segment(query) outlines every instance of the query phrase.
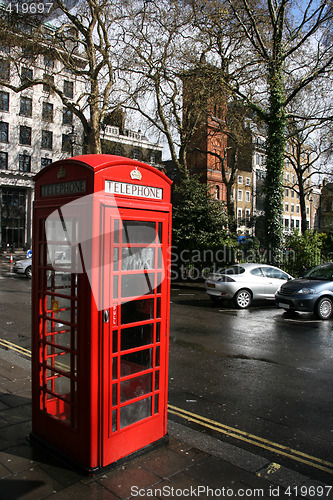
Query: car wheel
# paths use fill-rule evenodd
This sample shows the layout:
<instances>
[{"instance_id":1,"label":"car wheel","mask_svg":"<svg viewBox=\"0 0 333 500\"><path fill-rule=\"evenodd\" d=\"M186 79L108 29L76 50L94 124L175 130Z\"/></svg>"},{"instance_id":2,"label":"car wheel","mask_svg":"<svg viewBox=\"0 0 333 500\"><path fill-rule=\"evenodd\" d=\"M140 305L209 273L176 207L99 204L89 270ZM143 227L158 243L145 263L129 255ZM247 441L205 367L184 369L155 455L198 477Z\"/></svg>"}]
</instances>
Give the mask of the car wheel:
<instances>
[{"instance_id":1,"label":"car wheel","mask_svg":"<svg viewBox=\"0 0 333 500\"><path fill-rule=\"evenodd\" d=\"M234 298L235 306L241 309L247 308L251 303L252 301L252 296L250 291L245 289L240 289L236 294Z\"/></svg>"},{"instance_id":2,"label":"car wheel","mask_svg":"<svg viewBox=\"0 0 333 500\"><path fill-rule=\"evenodd\" d=\"M31 266L30 266L26 268L25 273L26 277L30 279L32 278L32 271Z\"/></svg>"},{"instance_id":3,"label":"car wheel","mask_svg":"<svg viewBox=\"0 0 333 500\"><path fill-rule=\"evenodd\" d=\"M314 313L317 318L322 320L326 320L330 318L332 316L333 312L333 304L332 300L328 297L324 297L319 300L315 306Z\"/></svg>"}]
</instances>

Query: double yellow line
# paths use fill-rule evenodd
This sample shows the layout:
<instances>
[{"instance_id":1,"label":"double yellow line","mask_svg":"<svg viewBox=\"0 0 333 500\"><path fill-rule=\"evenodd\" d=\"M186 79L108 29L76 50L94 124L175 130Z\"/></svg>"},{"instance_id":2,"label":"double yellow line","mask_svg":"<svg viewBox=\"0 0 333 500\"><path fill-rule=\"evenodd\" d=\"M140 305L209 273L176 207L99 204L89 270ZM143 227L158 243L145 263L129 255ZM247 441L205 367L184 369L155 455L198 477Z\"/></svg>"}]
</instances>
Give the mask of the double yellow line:
<instances>
[{"instance_id":1,"label":"double yellow line","mask_svg":"<svg viewBox=\"0 0 333 500\"><path fill-rule=\"evenodd\" d=\"M315 457L283 445L279 444L249 433L240 430L199 415L169 404L168 409L169 413L173 414L186 420L200 425L201 426L236 439L289 458L293 460L310 466L314 468L319 469L329 474L333 475L333 463Z\"/></svg>"},{"instance_id":2,"label":"double yellow line","mask_svg":"<svg viewBox=\"0 0 333 500\"><path fill-rule=\"evenodd\" d=\"M169 404L168 409L169 413L191 422L225 435L275 453L310 466L323 471L329 474L333 475L333 463L315 457L302 452L268 440L236 428L231 427L221 423L199 415ZM27 357L31 359L31 351L25 348L19 346L4 339L0 339L0 346L7 348Z\"/></svg>"},{"instance_id":3,"label":"double yellow line","mask_svg":"<svg viewBox=\"0 0 333 500\"><path fill-rule=\"evenodd\" d=\"M8 349L10 349L25 356L29 358L31 358L31 351L27 349L12 343L6 340L2 339L0 339L0 345Z\"/></svg>"}]
</instances>

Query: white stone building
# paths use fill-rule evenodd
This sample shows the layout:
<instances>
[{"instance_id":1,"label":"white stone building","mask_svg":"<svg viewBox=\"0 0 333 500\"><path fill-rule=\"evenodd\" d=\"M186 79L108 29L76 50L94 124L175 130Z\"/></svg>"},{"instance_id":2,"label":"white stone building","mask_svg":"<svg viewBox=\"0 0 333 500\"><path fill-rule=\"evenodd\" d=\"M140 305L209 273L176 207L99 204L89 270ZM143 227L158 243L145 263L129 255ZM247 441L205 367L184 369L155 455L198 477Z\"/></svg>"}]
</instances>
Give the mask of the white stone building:
<instances>
[{"instance_id":1,"label":"white stone building","mask_svg":"<svg viewBox=\"0 0 333 500\"><path fill-rule=\"evenodd\" d=\"M40 169L52 162L82 152L82 124L68 109L64 108L61 99L45 84L31 87L17 93L0 84L0 248L30 248L31 240L32 205L34 184L33 177ZM60 66L60 62L42 55L17 63L8 61L8 49L2 48L0 52L0 72L1 80L5 80L14 85L18 85L27 78L32 79L43 78L47 75L72 100L85 89L85 82L79 80ZM78 140L74 143L74 133Z\"/></svg>"}]
</instances>

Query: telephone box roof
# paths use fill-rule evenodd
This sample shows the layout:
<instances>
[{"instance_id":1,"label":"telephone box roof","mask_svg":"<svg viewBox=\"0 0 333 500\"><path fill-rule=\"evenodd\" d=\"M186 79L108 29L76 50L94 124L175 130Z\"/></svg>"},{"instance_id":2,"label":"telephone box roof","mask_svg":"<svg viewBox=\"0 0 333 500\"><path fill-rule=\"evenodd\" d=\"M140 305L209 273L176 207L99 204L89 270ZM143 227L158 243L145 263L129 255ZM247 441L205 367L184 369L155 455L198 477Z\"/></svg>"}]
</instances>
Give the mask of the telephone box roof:
<instances>
[{"instance_id":1,"label":"telephone box roof","mask_svg":"<svg viewBox=\"0 0 333 500\"><path fill-rule=\"evenodd\" d=\"M36 181L49 170L62 165L76 164L80 164L85 167L91 169L96 173L103 169L115 166L126 165L131 165L149 170L160 176L163 179L171 185L172 184L172 180L159 170L152 166L132 159L116 155L100 154L91 154L89 155L82 155L60 160L49 165L36 174L34 180Z\"/></svg>"}]
</instances>

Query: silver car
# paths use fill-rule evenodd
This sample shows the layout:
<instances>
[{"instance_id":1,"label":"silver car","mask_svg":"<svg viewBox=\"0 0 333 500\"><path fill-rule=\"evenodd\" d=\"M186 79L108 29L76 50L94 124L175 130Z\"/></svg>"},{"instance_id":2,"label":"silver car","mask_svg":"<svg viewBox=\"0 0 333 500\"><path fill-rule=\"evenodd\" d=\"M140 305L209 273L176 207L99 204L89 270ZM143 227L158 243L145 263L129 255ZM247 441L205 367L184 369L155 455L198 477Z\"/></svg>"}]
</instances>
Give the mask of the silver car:
<instances>
[{"instance_id":1,"label":"silver car","mask_svg":"<svg viewBox=\"0 0 333 500\"><path fill-rule=\"evenodd\" d=\"M16 261L13 266L13 271L18 274L26 275L30 280L32 276L32 269L31 264L32 266L32 259L30 258L26 258L28 259L24 259Z\"/></svg>"},{"instance_id":2,"label":"silver car","mask_svg":"<svg viewBox=\"0 0 333 500\"><path fill-rule=\"evenodd\" d=\"M293 278L289 274L276 267L259 263L245 263L233 265L228 268L222 269L215 273L209 276L205 283L206 292L214 302L218 302L224 299L232 299L237 307L242 309L246 308L251 304L252 300L261 299L275 299L275 293L280 287L284 283Z\"/></svg>"}]
</instances>

